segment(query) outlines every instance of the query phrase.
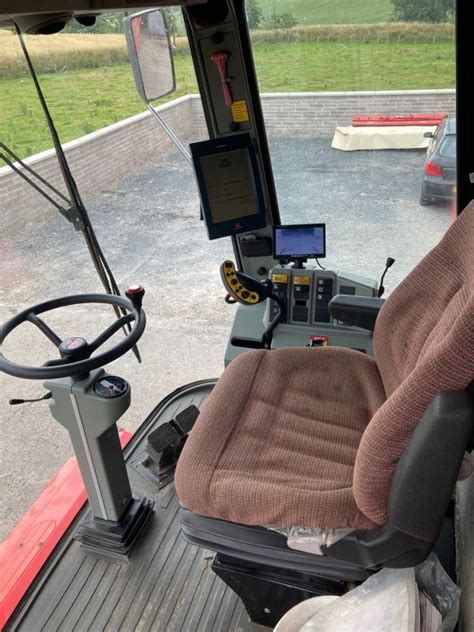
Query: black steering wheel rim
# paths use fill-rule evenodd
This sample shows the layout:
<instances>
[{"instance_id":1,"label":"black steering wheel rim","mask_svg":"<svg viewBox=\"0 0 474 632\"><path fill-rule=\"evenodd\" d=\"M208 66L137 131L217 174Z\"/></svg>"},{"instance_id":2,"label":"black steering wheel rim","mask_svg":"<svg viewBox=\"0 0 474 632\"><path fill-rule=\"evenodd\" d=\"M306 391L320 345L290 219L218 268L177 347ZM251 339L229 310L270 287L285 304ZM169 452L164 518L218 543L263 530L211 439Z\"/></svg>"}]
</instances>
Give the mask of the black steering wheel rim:
<instances>
[{"instance_id":1,"label":"black steering wheel rim","mask_svg":"<svg viewBox=\"0 0 474 632\"><path fill-rule=\"evenodd\" d=\"M143 333L146 323L145 312L141 309L137 309L129 299L115 295L103 294L81 294L52 299L29 307L15 315L0 327L0 345L2 345L7 336L20 325L28 321L28 317L34 316L63 307L93 303L100 304L107 304L121 308L132 314L134 323L131 332L119 342L109 349L92 357L55 366L32 367L18 364L8 360L0 350L0 371L19 378L48 380L85 374L95 369L100 368L119 358L136 345Z\"/></svg>"}]
</instances>

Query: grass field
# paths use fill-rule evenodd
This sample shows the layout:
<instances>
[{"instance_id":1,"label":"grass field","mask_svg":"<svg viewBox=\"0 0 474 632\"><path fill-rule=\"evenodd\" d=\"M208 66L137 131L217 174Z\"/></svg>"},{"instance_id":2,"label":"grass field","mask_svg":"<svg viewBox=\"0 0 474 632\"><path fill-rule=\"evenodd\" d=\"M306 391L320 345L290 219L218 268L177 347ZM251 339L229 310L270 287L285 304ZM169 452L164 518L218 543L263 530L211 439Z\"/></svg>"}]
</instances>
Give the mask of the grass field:
<instances>
[{"instance_id":1,"label":"grass field","mask_svg":"<svg viewBox=\"0 0 474 632\"><path fill-rule=\"evenodd\" d=\"M300 25L327 24L369 24L389 21L393 10L392 0L261 0L260 5L265 15L271 14L273 10L277 14L290 13L294 16Z\"/></svg>"},{"instance_id":2,"label":"grass field","mask_svg":"<svg viewBox=\"0 0 474 632\"><path fill-rule=\"evenodd\" d=\"M453 43L441 42L434 44L395 43L282 42L270 43L264 41L255 45L254 51L261 92L414 89L447 88L455 87ZM69 69L68 65L55 72L40 75L42 85L63 142L73 139L144 110L144 105L136 94L129 63L114 63L97 68ZM0 139L23 157L51 147L51 142L30 80L27 76L0 80ZM198 91L189 54L176 54L177 92L169 98Z\"/></svg>"}]
</instances>

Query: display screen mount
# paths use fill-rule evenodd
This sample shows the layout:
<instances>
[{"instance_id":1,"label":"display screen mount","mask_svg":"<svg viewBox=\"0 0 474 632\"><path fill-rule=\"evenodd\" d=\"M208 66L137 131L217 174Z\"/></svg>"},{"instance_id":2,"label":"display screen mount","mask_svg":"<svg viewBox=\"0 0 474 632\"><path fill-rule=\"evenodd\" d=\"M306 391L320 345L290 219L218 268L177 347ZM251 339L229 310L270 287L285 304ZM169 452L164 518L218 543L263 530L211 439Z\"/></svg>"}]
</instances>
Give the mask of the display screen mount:
<instances>
[{"instance_id":1,"label":"display screen mount","mask_svg":"<svg viewBox=\"0 0 474 632\"><path fill-rule=\"evenodd\" d=\"M197 183L209 239L215 239L247 232L265 227L266 223L264 198L255 149L249 134L240 134L232 136L190 144Z\"/></svg>"}]
</instances>

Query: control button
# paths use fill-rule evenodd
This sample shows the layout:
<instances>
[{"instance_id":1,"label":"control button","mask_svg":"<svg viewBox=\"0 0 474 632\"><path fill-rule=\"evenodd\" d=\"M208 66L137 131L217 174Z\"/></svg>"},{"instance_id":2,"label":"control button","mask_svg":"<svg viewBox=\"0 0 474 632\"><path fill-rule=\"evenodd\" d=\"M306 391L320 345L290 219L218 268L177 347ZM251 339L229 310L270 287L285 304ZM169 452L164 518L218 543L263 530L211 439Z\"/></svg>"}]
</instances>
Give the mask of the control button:
<instances>
[{"instance_id":1,"label":"control button","mask_svg":"<svg viewBox=\"0 0 474 632\"><path fill-rule=\"evenodd\" d=\"M247 299L250 295L250 293L248 291L244 290L241 293L241 295L243 299Z\"/></svg>"},{"instance_id":2,"label":"control button","mask_svg":"<svg viewBox=\"0 0 474 632\"><path fill-rule=\"evenodd\" d=\"M233 280L232 278L230 282L231 284L232 285L236 285L238 283L237 279L233 278Z\"/></svg>"},{"instance_id":3,"label":"control button","mask_svg":"<svg viewBox=\"0 0 474 632\"><path fill-rule=\"evenodd\" d=\"M315 320L318 322L330 322L330 317L329 313L327 309L317 309L315 312Z\"/></svg>"},{"instance_id":4,"label":"control button","mask_svg":"<svg viewBox=\"0 0 474 632\"><path fill-rule=\"evenodd\" d=\"M296 322L301 322L306 323L308 319L307 318L307 317L300 315L293 315L293 320Z\"/></svg>"},{"instance_id":5,"label":"control button","mask_svg":"<svg viewBox=\"0 0 474 632\"><path fill-rule=\"evenodd\" d=\"M350 295L355 295L356 288L353 286L341 285L339 289L339 293L341 294Z\"/></svg>"},{"instance_id":6,"label":"control button","mask_svg":"<svg viewBox=\"0 0 474 632\"><path fill-rule=\"evenodd\" d=\"M251 294L251 297L249 297L253 300L257 300L258 298L259 297L255 294Z\"/></svg>"},{"instance_id":7,"label":"control button","mask_svg":"<svg viewBox=\"0 0 474 632\"><path fill-rule=\"evenodd\" d=\"M294 284L297 285L310 285L311 279L309 276L305 276L299 277L295 276L294 279Z\"/></svg>"}]
</instances>

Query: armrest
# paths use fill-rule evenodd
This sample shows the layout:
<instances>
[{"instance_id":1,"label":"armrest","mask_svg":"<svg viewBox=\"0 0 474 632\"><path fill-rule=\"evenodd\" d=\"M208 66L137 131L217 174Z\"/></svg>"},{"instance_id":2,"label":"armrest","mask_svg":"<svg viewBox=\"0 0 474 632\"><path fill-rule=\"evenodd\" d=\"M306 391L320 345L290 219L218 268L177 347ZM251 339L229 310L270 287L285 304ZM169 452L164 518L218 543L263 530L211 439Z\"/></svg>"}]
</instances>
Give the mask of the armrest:
<instances>
[{"instance_id":1,"label":"armrest","mask_svg":"<svg viewBox=\"0 0 474 632\"><path fill-rule=\"evenodd\" d=\"M338 320L343 321L345 325L352 326L357 326L370 331L374 331L375 322L381 307L385 301L381 298L352 295L336 294L329 303L329 311L332 317Z\"/></svg>"}]
</instances>

